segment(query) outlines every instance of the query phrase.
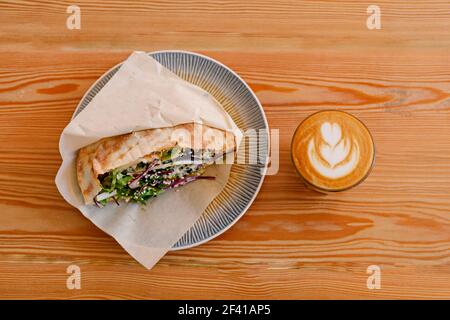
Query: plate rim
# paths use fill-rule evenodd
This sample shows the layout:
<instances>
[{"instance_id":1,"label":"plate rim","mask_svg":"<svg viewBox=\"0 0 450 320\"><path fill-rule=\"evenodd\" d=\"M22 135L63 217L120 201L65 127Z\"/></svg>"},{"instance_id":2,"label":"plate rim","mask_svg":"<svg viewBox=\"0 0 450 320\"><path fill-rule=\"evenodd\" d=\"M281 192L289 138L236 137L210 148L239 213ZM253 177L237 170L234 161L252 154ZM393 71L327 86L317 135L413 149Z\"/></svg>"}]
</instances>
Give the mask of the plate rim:
<instances>
[{"instance_id":1,"label":"plate rim","mask_svg":"<svg viewBox=\"0 0 450 320\"><path fill-rule=\"evenodd\" d=\"M170 53L179 53L198 56L214 63L224 68L238 79L245 87L252 96L256 102L258 107L261 111L264 124L267 129L268 138L267 141L267 155L261 172L262 177L252 197L249 202L239 215L235 217L235 219L224 228L213 235L202 240L188 245L177 247L172 246L168 251L177 251L191 248L202 245L219 236L225 232L241 219L244 214L246 213L257 197L263 184L268 168L270 157L270 147L271 143L270 138L270 129L267 118L261 103L256 95L244 79L243 79L234 71L229 67L213 58L196 52L184 50L176 50L167 49L163 50L158 50L149 52L143 51L148 55ZM75 109L71 119L72 119L77 115L77 111L84 100L91 91L103 78L103 77L114 69L123 64L125 60L124 60L111 67L100 76L86 91L79 101Z\"/></svg>"}]
</instances>

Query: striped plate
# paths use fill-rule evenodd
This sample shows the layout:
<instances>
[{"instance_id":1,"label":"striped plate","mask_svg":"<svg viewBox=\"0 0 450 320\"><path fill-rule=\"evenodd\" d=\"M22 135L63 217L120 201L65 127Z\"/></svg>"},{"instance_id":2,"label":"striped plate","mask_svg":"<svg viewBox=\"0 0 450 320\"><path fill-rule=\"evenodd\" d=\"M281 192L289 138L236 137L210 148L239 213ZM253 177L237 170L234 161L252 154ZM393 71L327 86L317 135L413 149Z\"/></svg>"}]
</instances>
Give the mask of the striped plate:
<instances>
[{"instance_id":1,"label":"striped plate","mask_svg":"<svg viewBox=\"0 0 450 320\"><path fill-rule=\"evenodd\" d=\"M186 249L206 242L224 232L240 219L254 200L262 184L267 167L269 144L269 129L262 106L255 95L246 83L234 72L224 65L208 57L195 53L183 51L157 51L149 54L164 66L185 80L206 90L218 100L245 135L246 130L256 130L258 134L258 162L254 164L233 164L228 182L224 189L209 205L200 219L183 236L173 247L172 250ZM85 108L92 99L120 68L121 63L112 68L96 81L83 97L74 113L74 117ZM248 149L249 143L243 143L244 147Z\"/></svg>"}]
</instances>

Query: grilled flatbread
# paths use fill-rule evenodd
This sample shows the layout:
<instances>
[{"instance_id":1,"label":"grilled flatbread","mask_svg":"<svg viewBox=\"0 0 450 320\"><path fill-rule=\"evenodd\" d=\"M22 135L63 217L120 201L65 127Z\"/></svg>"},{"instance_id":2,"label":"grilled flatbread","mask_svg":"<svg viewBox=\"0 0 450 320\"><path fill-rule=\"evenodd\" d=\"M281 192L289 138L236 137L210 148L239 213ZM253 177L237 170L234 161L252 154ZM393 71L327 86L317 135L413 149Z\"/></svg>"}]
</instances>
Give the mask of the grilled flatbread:
<instances>
[{"instance_id":1,"label":"grilled flatbread","mask_svg":"<svg viewBox=\"0 0 450 320\"><path fill-rule=\"evenodd\" d=\"M110 201L125 200L145 203L149 199L155 197L166 190L180 186L200 178L214 178L202 176L207 166L211 165L215 159L235 150L235 138L233 134L222 130L202 125L190 123L172 127L144 130L118 136L106 138L80 149L77 160L77 178L86 205L95 204L102 206Z\"/></svg>"}]
</instances>

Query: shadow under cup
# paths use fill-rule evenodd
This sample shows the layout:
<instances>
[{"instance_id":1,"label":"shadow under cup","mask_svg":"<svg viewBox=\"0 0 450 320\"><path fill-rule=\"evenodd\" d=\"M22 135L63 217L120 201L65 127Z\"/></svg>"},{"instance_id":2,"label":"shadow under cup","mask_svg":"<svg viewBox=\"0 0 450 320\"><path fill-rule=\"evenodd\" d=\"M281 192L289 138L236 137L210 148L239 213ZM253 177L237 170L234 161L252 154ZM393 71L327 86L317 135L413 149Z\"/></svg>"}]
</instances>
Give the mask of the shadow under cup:
<instances>
[{"instance_id":1,"label":"shadow under cup","mask_svg":"<svg viewBox=\"0 0 450 320\"><path fill-rule=\"evenodd\" d=\"M370 173L375 163L375 146L373 138L368 128L358 119L347 112L335 110L326 110L314 113L302 121L296 129L291 142L291 158L298 174L306 186L311 189L323 193L327 193L343 191L355 187L366 179Z\"/></svg>"}]
</instances>

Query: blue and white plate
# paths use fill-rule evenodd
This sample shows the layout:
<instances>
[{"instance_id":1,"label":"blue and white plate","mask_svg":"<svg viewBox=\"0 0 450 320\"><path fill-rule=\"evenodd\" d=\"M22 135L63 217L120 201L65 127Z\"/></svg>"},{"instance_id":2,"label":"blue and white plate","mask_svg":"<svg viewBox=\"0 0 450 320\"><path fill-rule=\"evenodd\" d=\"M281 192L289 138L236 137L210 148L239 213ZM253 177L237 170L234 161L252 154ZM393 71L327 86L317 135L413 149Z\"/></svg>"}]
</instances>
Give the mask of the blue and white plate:
<instances>
[{"instance_id":1,"label":"blue and white plate","mask_svg":"<svg viewBox=\"0 0 450 320\"><path fill-rule=\"evenodd\" d=\"M261 105L256 96L247 84L233 71L219 62L206 56L191 52L181 51L156 51L148 54L164 66L185 80L204 89L216 98L230 115L243 133L251 129L264 134L259 134L258 149L259 158L257 164L233 164L228 182L223 191L212 201L198 221L183 236L173 247L172 250L184 249L199 245L210 240L224 232L240 219L253 202L262 184L267 167L269 144L269 130L267 121ZM87 106L92 99L120 68L121 63L108 71L94 83L81 100L75 112L74 117ZM246 143L246 148L250 145Z\"/></svg>"}]
</instances>

